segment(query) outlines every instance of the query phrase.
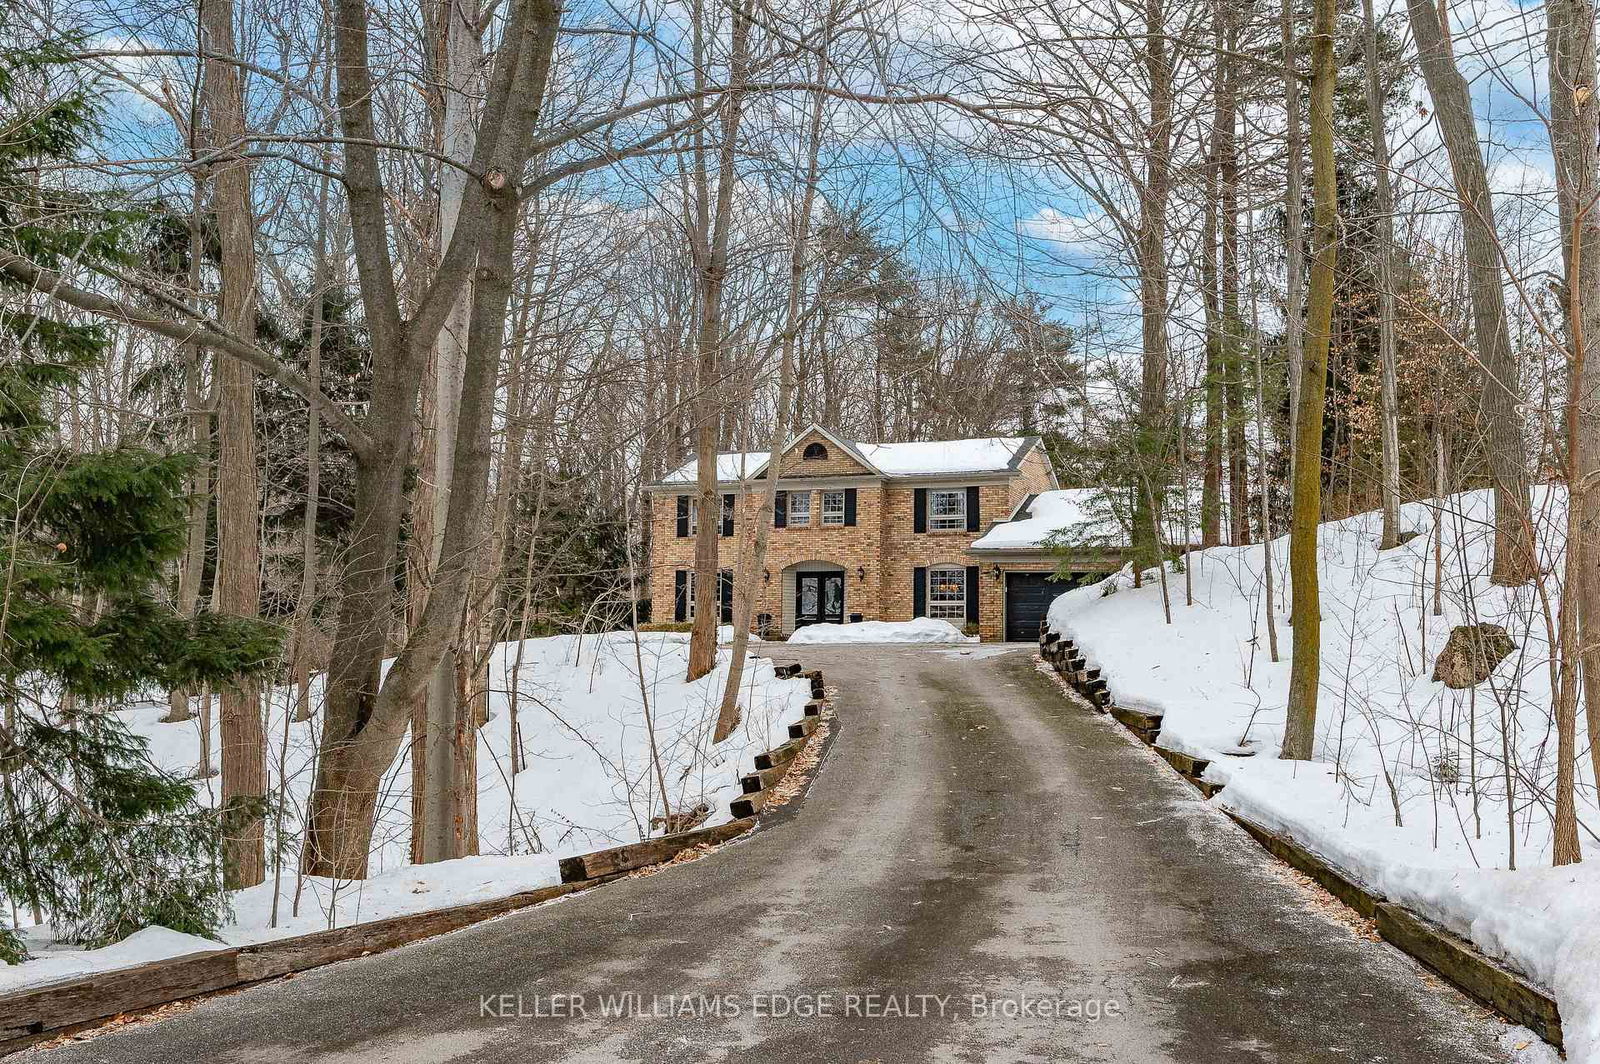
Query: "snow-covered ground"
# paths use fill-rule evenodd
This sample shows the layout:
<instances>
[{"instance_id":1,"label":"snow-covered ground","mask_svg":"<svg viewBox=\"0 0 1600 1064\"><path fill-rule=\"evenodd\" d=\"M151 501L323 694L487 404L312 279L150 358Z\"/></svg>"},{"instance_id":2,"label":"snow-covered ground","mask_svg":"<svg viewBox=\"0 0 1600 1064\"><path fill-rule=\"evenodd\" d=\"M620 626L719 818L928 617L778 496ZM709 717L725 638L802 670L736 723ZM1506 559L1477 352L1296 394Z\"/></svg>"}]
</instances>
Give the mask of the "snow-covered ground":
<instances>
[{"instance_id":1,"label":"snow-covered ground","mask_svg":"<svg viewBox=\"0 0 1600 1064\"><path fill-rule=\"evenodd\" d=\"M811 624L799 628L787 639L790 644L906 643L957 643L976 642L978 637L969 637L948 621L923 617L905 622L889 622L869 621L846 624Z\"/></svg>"},{"instance_id":2,"label":"snow-covered ground","mask_svg":"<svg viewBox=\"0 0 1600 1064\"><path fill-rule=\"evenodd\" d=\"M89 951L53 944L45 927L22 929L35 958L17 966L0 966L0 992L171 956L307 933L362 921L497 898L557 882L559 858L646 838L663 805L649 748L652 729L673 812L709 805L708 825L727 821L740 774L754 770L753 756L782 743L810 695L808 680L775 678L771 661L751 659L745 672L742 723L729 739L713 748L710 740L726 675L727 648L712 675L686 684L687 634L622 632L593 636L563 636L497 646L490 668L490 721L479 732L478 762L480 850L483 856L420 866L408 864L412 767L405 752L385 779L368 879L360 882L296 878L301 822L312 781L320 715L303 724L289 723L293 694L279 689L269 695L269 766L274 790L287 780L281 877L233 895L234 916L217 942L152 927L105 949ZM124 711L134 730L150 739L152 760L173 773L193 774L201 756L199 722L161 724L166 706L145 704ZM524 766L512 772L512 714L518 721ZM220 781L214 777L195 783L203 797L215 803ZM321 704L320 684L313 683L313 704ZM214 721L212 750L221 748Z\"/></svg>"},{"instance_id":3,"label":"snow-covered ground","mask_svg":"<svg viewBox=\"0 0 1600 1064\"><path fill-rule=\"evenodd\" d=\"M1264 547L1218 548L1189 555L1189 572L1168 571L1173 623L1164 623L1161 588L1155 579L1134 590L1129 571L1061 595L1048 613L1053 629L1074 639L1093 665L1102 667L1118 704L1163 714L1160 744L1212 761L1207 777L1228 785L1213 801L1300 840L1381 893L1431 917L1549 988L1560 1004L1570 1061L1600 1061L1600 812L1580 716L1579 815L1588 864L1550 868L1555 746L1552 718L1552 628L1560 603L1565 491L1548 487L1534 492L1543 576L1536 583L1510 590L1489 584L1492 502L1488 492L1465 493L1445 500L1438 539L1430 504L1405 505L1401 527L1421 533L1397 549L1378 553L1379 515L1369 514L1321 526L1319 540L1323 647L1316 762L1280 761L1292 631L1285 622L1286 539L1273 542L1279 660L1271 661L1266 623ZM1476 689L1452 690L1431 680L1434 662L1454 626L1480 622L1503 625L1518 648ZM1435 544L1442 545L1441 615L1434 616ZM1184 604L1191 580L1194 604Z\"/></svg>"}]
</instances>

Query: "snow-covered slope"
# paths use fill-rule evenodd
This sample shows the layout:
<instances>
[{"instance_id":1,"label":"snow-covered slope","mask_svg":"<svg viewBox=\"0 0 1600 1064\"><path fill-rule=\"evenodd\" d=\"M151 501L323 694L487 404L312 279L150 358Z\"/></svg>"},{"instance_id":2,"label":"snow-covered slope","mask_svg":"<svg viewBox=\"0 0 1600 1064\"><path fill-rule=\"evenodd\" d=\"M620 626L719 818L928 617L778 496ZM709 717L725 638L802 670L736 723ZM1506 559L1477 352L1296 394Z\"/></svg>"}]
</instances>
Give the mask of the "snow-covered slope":
<instances>
[{"instance_id":1,"label":"snow-covered slope","mask_svg":"<svg viewBox=\"0 0 1600 1064\"><path fill-rule=\"evenodd\" d=\"M620 633L593 636L563 636L497 646L490 667L491 719L479 732L478 760L480 856L424 866L409 865L410 761L404 751L383 785L368 881L354 882L296 878L302 817L311 786L320 715L303 724L289 723L292 692L278 689L270 694L268 761L272 788L288 780L281 879L234 894L235 920L222 930L224 943L241 944L513 894L559 881L558 859L644 838L663 807L650 754L651 723L673 812L688 811L703 801L712 808L707 825L727 821L739 774L754 770L754 756L781 743L809 697L809 681L775 678L771 662L752 658L745 672L744 718L732 737L713 748L710 740L726 675L727 649L713 674L685 684L688 635L672 633ZM0 965L0 991L195 951L219 944L155 927L100 951L53 947L46 928L26 928L36 959L11 967ZM187 776L199 765L199 721L163 725L164 705L139 705L124 711L134 730L150 739L153 759L162 767ZM525 768L511 771L512 709L519 723ZM218 778L196 781L201 795L218 800ZM314 705L321 702L320 684L313 684ZM280 909L272 927L273 893ZM221 742L213 721L213 751Z\"/></svg>"},{"instance_id":2,"label":"snow-covered slope","mask_svg":"<svg viewBox=\"0 0 1600 1064\"><path fill-rule=\"evenodd\" d=\"M1228 785L1214 800L1262 824L1293 834L1380 892L1425 913L1549 987L1561 1004L1570 1060L1600 1061L1600 815L1585 742L1580 742L1579 817L1591 864L1549 869L1555 737L1551 723L1551 627L1559 609L1565 494L1557 487L1534 492L1543 576L1534 584L1509 590L1489 584L1492 503L1487 491L1453 496L1442 507L1440 543L1429 504L1404 506L1402 527L1421 533L1394 551L1378 552L1379 515L1368 514L1322 526L1319 537L1323 646L1316 763L1279 761L1293 631L1285 624L1286 539L1273 542L1280 661L1271 661L1266 623L1264 547L1218 548L1190 555L1189 572L1168 572L1174 623L1166 625L1157 581L1134 590L1129 572L1062 594L1051 607L1049 621L1103 669L1118 704L1163 714L1160 744L1212 761L1208 776ZM1431 680L1433 665L1453 626L1480 622L1502 625L1518 647L1482 685L1457 692ZM1441 547L1440 615L1434 616L1435 544Z\"/></svg>"}]
</instances>

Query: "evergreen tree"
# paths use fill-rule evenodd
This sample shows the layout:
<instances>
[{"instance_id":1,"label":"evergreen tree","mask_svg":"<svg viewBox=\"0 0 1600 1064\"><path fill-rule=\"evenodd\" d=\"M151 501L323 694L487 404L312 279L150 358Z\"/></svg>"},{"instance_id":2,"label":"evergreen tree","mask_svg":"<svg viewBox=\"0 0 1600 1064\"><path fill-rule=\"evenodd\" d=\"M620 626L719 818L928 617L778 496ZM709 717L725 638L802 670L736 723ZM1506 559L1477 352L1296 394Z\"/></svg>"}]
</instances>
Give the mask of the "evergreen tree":
<instances>
[{"instance_id":1,"label":"evergreen tree","mask_svg":"<svg viewBox=\"0 0 1600 1064\"><path fill-rule=\"evenodd\" d=\"M212 934L227 912L221 877L219 816L201 807L190 784L152 765L144 742L113 712L124 699L146 691L214 685L266 671L277 659L279 635L269 626L208 615L185 621L166 605L160 587L183 545L188 456L126 446L94 453L76 453L58 436L57 419L79 377L100 359L109 340L105 327L41 315L35 303L0 289L0 569L3 579L0 625L0 894L50 920L61 939L97 947L156 922L189 933ZM143 219L139 211L114 206L99 193L47 187L34 178L45 165L71 159L96 128L91 86L60 76L61 46L13 38L0 53L0 114L8 116L0 147L0 240L6 250L53 269L75 262L130 264ZM0 957L15 963L23 954L17 935L0 929Z\"/></svg>"}]
</instances>

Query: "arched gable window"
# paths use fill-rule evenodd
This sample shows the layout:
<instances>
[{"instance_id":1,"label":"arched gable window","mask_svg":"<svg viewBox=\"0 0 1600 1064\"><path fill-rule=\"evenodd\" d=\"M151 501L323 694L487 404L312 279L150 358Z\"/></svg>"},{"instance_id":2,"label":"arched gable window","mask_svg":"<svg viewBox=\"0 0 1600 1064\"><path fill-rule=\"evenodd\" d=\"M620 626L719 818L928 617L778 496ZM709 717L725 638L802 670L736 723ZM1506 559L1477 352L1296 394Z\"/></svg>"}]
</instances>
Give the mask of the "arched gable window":
<instances>
[{"instance_id":1,"label":"arched gable window","mask_svg":"<svg viewBox=\"0 0 1600 1064\"><path fill-rule=\"evenodd\" d=\"M824 460L828 458L828 450L821 442L814 442L807 445L803 452L803 459L808 460Z\"/></svg>"}]
</instances>

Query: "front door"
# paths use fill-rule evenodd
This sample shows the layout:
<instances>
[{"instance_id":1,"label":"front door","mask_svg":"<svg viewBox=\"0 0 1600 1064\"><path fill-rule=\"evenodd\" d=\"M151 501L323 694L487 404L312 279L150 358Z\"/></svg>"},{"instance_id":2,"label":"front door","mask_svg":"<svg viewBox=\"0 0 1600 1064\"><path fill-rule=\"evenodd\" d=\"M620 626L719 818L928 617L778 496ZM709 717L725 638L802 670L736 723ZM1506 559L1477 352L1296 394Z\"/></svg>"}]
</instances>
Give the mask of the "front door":
<instances>
[{"instance_id":1,"label":"front door","mask_svg":"<svg viewBox=\"0 0 1600 1064\"><path fill-rule=\"evenodd\" d=\"M795 622L796 628L815 623L844 623L844 574L831 572L802 572L796 574Z\"/></svg>"}]
</instances>

